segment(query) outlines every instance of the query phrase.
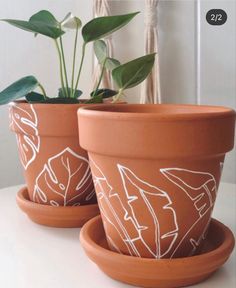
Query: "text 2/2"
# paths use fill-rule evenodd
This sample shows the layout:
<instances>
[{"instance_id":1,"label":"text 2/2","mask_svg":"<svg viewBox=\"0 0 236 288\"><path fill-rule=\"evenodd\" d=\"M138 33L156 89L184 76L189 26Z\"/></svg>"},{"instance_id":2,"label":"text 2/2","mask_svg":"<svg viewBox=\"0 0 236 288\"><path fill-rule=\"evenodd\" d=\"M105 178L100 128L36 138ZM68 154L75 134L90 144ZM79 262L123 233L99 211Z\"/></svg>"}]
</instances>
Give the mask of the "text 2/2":
<instances>
[{"instance_id":1,"label":"text 2/2","mask_svg":"<svg viewBox=\"0 0 236 288\"><path fill-rule=\"evenodd\" d=\"M221 9L212 9L207 12L206 17L207 22L211 25L223 25L227 20L227 15L225 11Z\"/></svg>"}]
</instances>

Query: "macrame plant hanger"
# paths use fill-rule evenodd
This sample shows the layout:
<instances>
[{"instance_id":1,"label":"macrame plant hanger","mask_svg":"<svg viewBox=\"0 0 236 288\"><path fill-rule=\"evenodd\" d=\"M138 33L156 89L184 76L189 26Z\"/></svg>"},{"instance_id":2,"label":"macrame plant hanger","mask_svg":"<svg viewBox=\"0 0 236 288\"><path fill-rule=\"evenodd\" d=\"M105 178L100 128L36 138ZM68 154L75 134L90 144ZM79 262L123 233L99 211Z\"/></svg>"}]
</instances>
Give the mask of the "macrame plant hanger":
<instances>
[{"instance_id":1,"label":"macrame plant hanger","mask_svg":"<svg viewBox=\"0 0 236 288\"><path fill-rule=\"evenodd\" d=\"M108 16L111 14L110 11L110 1L106 0L93 0L93 16L96 17ZM101 70L102 68L100 64L98 62L95 55L94 56L93 79L93 90L96 86L98 81L101 74ZM100 87L102 88L106 87L107 88L111 88L113 87L112 82L111 73L105 69L101 83ZM112 58L113 52L113 48L112 37L110 36L105 38L107 39L103 40L105 41L108 49L108 56Z\"/></svg>"},{"instance_id":2,"label":"macrame plant hanger","mask_svg":"<svg viewBox=\"0 0 236 288\"><path fill-rule=\"evenodd\" d=\"M159 0L145 0L145 54L148 54L156 52L156 56L155 63L153 69L151 73L146 80L142 83L141 88L141 98L140 102L143 103L152 104L161 103L160 75L159 70L159 63L158 44L157 13L158 12L157 8Z\"/></svg>"}]
</instances>

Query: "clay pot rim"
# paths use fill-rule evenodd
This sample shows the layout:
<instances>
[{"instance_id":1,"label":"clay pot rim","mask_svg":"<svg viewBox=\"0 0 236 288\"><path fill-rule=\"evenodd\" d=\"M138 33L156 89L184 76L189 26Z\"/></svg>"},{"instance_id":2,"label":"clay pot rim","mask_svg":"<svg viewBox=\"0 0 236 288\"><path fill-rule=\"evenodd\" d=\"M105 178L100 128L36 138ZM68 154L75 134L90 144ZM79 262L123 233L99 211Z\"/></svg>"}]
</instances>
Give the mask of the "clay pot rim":
<instances>
[{"instance_id":1,"label":"clay pot rim","mask_svg":"<svg viewBox=\"0 0 236 288\"><path fill-rule=\"evenodd\" d=\"M11 101L8 105L11 107L13 107L19 105L23 107L25 106L27 107L30 105L32 105L38 109L42 109L46 110L44 109L48 108L50 109L53 108L51 107L61 109L59 108L63 107L63 109L71 109L79 108L79 106L89 105L93 105L95 104L77 103L40 103L29 103L25 100L17 100L12 102ZM80 99L83 101L89 100L87 99ZM98 105L97 103L96 105Z\"/></svg>"},{"instance_id":2,"label":"clay pot rim","mask_svg":"<svg viewBox=\"0 0 236 288\"><path fill-rule=\"evenodd\" d=\"M78 109L78 115L87 116L91 118L101 118L119 120L119 121L124 120L132 120L141 119L147 121L151 121L155 120L162 121L173 121L200 120L210 118L223 118L236 115L236 112L232 109L228 107L220 106L201 105L183 104L129 104L118 106L115 104L108 104L105 106L96 105L90 106L82 107ZM141 112L148 109L153 110L154 107L157 111L161 108L167 109L170 108L168 113L165 113L167 110L161 113L147 112ZM186 109L184 113L176 112L177 108Z\"/></svg>"},{"instance_id":3,"label":"clay pot rim","mask_svg":"<svg viewBox=\"0 0 236 288\"><path fill-rule=\"evenodd\" d=\"M132 104L120 105L110 104L108 105L100 105L88 107L81 107L77 113L78 117L79 137L81 147L91 153L121 158L152 159L171 159L199 157L210 157L223 154L233 149L234 139L235 111L229 108L218 106L205 106L182 104Z\"/></svg>"},{"instance_id":4,"label":"clay pot rim","mask_svg":"<svg viewBox=\"0 0 236 288\"><path fill-rule=\"evenodd\" d=\"M171 261L172 265L186 265L194 259L195 262L198 261L203 264L203 258L209 262L213 259L220 255L224 255L227 250L231 247L231 251L234 249L235 242L233 234L229 228L219 221L213 218L211 221L220 228L223 235L223 240L221 244L215 249L205 253L188 257L177 258L169 259L161 259L145 258L141 258L133 256L121 254L102 247L96 241L91 238L91 231L94 227L94 223L101 221L101 217L102 216L98 215L86 223L81 230L80 239L82 246L86 246L86 250L94 251L96 250L97 257L107 258L108 256L111 260L111 264L113 258L116 263L118 260L127 262L131 264L137 264L137 258L144 264L152 264L158 261L158 264L165 264Z\"/></svg>"},{"instance_id":5,"label":"clay pot rim","mask_svg":"<svg viewBox=\"0 0 236 288\"><path fill-rule=\"evenodd\" d=\"M77 109L81 107L79 106L99 106L103 104L109 105L111 105L106 103L109 101L106 101L102 103L83 103L84 100L85 101L90 100L88 99L80 99L81 102L82 100L82 103L29 103L25 100L17 100L9 103L8 105L11 107L13 107L19 105L23 107L25 106L28 107L29 105L33 105L38 111L38 109L42 109L44 110L47 108L52 109L52 106L54 110L56 108L61 109L63 106L63 110L68 109ZM127 104L127 102L123 101L121 101L117 103L120 104Z\"/></svg>"}]
</instances>

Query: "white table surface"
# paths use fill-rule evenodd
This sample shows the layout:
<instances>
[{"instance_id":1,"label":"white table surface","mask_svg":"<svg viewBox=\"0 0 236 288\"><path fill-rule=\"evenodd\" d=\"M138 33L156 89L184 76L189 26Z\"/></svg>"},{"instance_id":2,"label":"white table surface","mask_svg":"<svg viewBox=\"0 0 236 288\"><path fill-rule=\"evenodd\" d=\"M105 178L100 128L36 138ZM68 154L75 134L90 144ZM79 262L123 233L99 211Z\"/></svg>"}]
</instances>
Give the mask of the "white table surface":
<instances>
[{"instance_id":1,"label":"white table surface","mask_svg":"<svg viewBox=\"0 0 236 288\"><path fill-rule=\"evenodd\" d=\"M0 209L1 213L0 222L0 287L3 288L126 288L134 286L126 285L111 279L98 269L96 265L87 258L79 242L79 229L71 229L51 228L38 225L30 221L22 211L20 211L15 202L15 194L21 186L5 188L0 190ZM236 185L224 183L221 183L217 201L213 216L225 224L236 234ZM227 263L208 280L192 287L207 288L236 288L236 248Z\"/></svg>"}]
</instances>

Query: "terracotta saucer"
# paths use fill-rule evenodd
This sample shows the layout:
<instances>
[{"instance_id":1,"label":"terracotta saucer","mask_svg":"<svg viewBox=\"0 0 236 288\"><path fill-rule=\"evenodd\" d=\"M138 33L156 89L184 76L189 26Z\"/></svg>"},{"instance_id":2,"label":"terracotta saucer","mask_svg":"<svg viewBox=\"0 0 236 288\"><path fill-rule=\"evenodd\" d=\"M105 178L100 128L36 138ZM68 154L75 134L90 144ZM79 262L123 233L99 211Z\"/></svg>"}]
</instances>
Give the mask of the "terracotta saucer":
<instances>
[{"instance_id":1,"label":"terracotta saucer","mask_svg":"<svg viewBox=\"0 0 236 288\"><path fill-rule=\"evenodd\" d=\"M28 191L26 187L22 187L18 192L16 198L17 203L21 210L25 212L32 221L39 224L53 227L64 228L82 227L88 220L98 215L99 213L99 209L97 204L86 205L82 206L68 206L64 207L64 206L55 207L47 205L38 204L29 200Z\"/></svg>"},{"instance_id":2,"label":"terracotta saucer","mask_svg":"<svg viewBox=\"0 0 236 288\"><path fill-rule=\"evenodd\" d=\"M101 217L97 216L86 223L81 230L80 239L82 245L89 258L98 265L101 270L109 276L117 280L133 285L144 287L149 287L168 288L188 286L204 280L225 263L232 251L235 243L234 237L230 229L215 219L212 219L209 229L208 235L204 245L196 256L176 259L165 259L159 260L122 255L115 252L110 251L107 245L101 219Z\"/></svg>"}]
</instances>

